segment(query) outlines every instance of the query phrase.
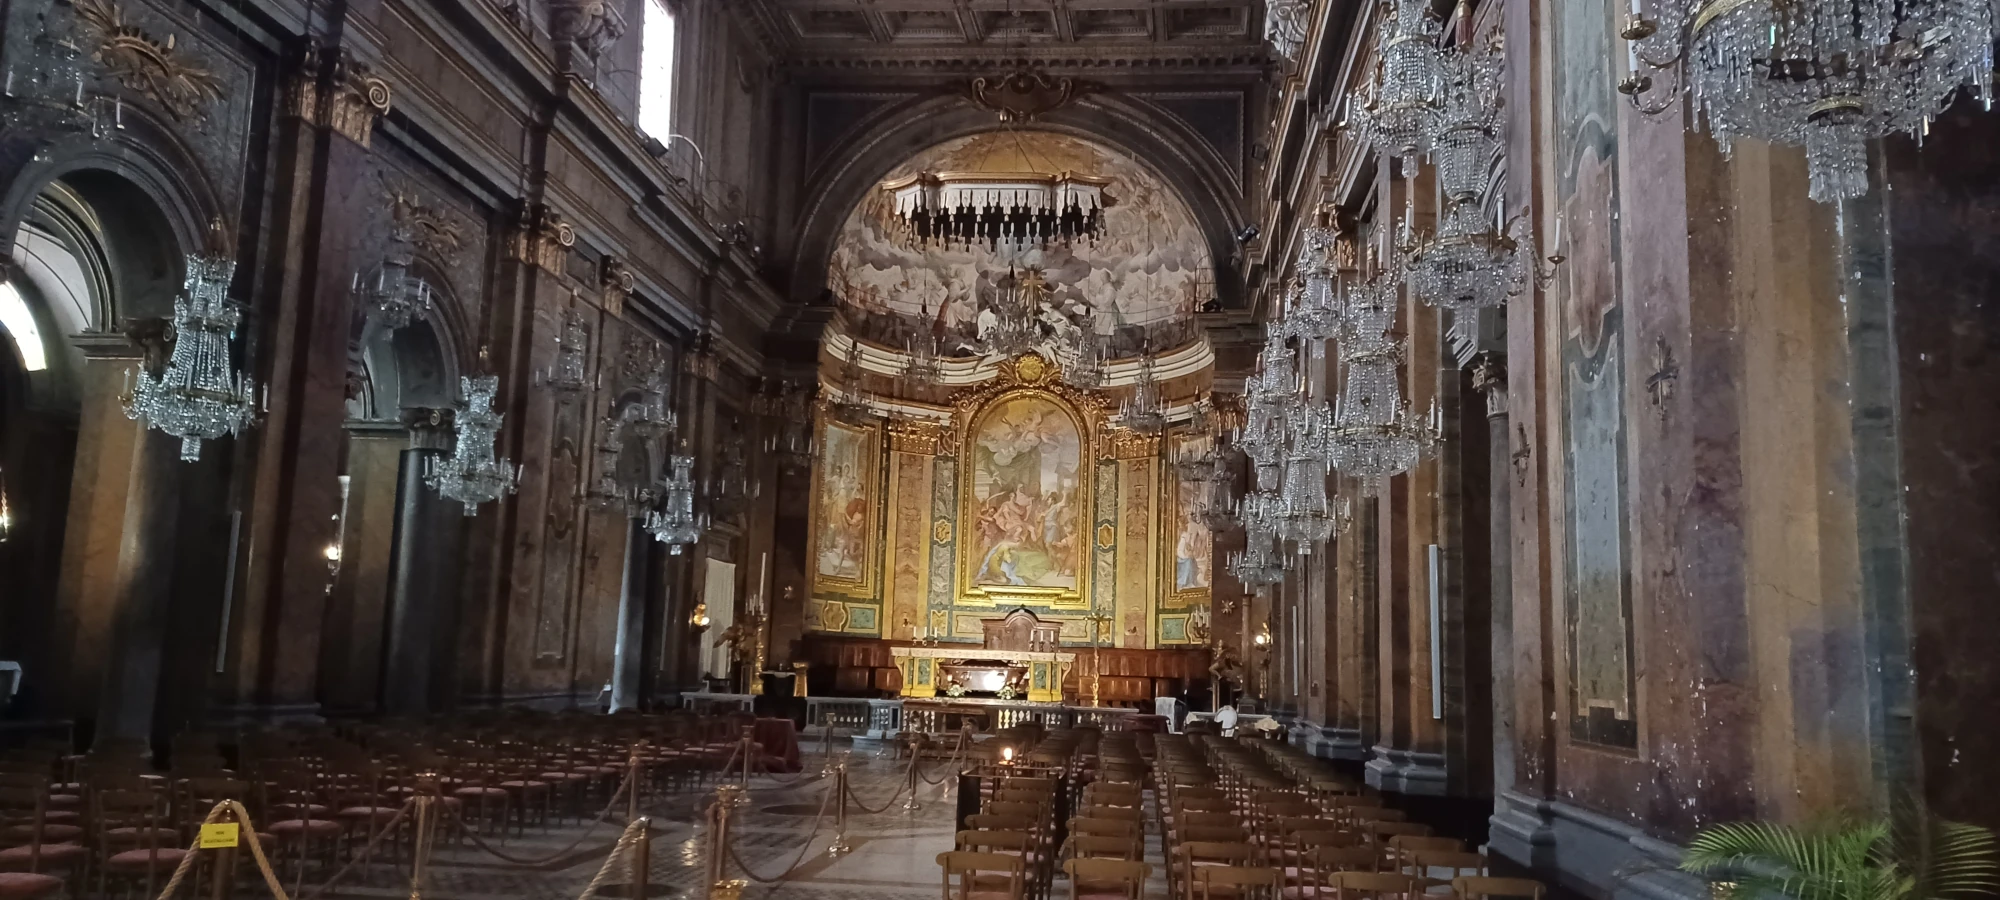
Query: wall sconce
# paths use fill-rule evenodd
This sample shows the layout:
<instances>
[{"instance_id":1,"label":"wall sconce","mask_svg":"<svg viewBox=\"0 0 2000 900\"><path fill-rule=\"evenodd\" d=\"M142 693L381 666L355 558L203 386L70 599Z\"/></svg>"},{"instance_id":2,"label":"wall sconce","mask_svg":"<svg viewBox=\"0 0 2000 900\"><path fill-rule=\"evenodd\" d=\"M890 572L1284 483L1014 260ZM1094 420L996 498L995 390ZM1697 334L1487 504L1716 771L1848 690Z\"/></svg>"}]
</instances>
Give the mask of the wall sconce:
<instances>
[{"instance_id":1,"label":"wall sconce","mask_svg":"<svg viewBox=\"0 0 2000 900\"><path fill-rule=\"evenodd\" d=\"M1011 747L1001 747L1001 761L1003 765L1011 765L1014 760L1014 749Z\"/></svg>"},{"instance_id":2,"label":"wall sconce","mask_svg":"<svg viewBox=\"0 0 2000 900\"><path fill-rule=\"evenodd\" d=\"M1258 632L1253 638L1253 642L1256 647L1260 649L1268 648L1272 641L1272 635L1268 622L1261 624Z\"/></svg>"},{"instance_id":3,"label":"wall sconce","mask_svg":"<svg viewBox=\"0 0 2000 900\"><path fill-rule=\"evenodd\" d=\"M705 631L710 626L711 621L705 601L698 603L691 613L689 619L689 626L697 632Z\"/></svg>"}]
</instances>

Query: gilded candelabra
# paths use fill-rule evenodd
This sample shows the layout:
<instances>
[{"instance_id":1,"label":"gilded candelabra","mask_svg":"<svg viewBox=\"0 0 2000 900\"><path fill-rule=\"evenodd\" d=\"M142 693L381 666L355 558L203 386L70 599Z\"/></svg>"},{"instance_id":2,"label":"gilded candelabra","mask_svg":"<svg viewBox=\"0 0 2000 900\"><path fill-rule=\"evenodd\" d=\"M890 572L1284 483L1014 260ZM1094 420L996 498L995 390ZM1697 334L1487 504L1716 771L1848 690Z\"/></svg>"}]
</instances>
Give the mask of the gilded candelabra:
<instances>
[{"instance_id":1,"label":"gilded candelabra","mask_svg":"<svg viewBox=\"0 0 2000 900\"><path fill-rule=\"evenodd\" d=\"M1101 667L1099 655L1102 633L1102 626L1112 620L1112 616L1095 612L1083 618L1091 623L1092 629L1091 647L1092 651L1092 681L1091 706L1100 706Z\"/></svg>"}]
</instances>

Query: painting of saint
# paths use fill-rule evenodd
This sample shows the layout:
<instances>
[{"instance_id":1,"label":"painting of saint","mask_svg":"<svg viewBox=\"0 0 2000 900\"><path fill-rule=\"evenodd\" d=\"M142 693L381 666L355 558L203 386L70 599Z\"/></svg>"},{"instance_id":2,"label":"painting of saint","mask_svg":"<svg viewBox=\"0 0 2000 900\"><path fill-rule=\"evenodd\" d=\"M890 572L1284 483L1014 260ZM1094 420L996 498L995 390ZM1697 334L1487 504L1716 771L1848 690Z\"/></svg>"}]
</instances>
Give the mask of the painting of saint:
<instances>
[{"instance_id":1,"label":"painting of saint","mask_svg":"<svg viewBox=\"0 0 2000 900\"><path fill-rule=\"evenodd\" d=\"M972 496L975 518L971 532L971 583L979 585L1076 588L1084 543L1080 494L1083 437L1071 416L1049 399L1019 395L996 403L980 420L973 433Z\"/></svg>"},{"instance_id":2,"label":"painting of saint","mask_svg":"<svg viewBox=\"0 0 2000 900\"><path fill-rule=\"evenodd\" d=\"M872 502L869 493L875 476L871 433L827 423L818 502L819 518L816 549L817 573L821 578L862 583L870 557Z\"/></svg>"},{"instance_id":3,"label":"painting of saint","mask_svg":"<svg viewBox=\"0 0 2000 900\"><path fill-rule=\"evenodd\" d=\"M1177 483L1176 509L1179 514L1180 522L1175 543L1175 591L1205 590L1211 587L1211 573L1212 557L1210 531L1196 518L1202 500L1200 483L1181 481Z\"/></svg>"}]
</instances>

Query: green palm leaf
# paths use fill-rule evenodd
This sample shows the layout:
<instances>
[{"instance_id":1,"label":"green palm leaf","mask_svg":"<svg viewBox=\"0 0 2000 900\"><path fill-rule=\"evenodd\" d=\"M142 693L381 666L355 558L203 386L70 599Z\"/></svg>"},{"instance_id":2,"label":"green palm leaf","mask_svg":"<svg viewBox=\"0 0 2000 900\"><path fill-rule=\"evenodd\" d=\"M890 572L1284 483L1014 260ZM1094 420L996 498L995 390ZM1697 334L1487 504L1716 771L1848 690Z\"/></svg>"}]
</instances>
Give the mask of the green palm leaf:
<instances>
[{"instance_id":1,"label":"green palm leaf","mask_svg":"<svg viewBox=\"0 0 2000 900\"><path fill-rule=\"evenodd\" d=\"M2000 886L2000 849L1991 833L1976 826L1918 818L1914 827L1898 830L1885 821L1837 821L1807 828L1756 822L1723 824L1704 829L1690 842L1680 868L1715 882L1733 882L1740 900L1935 900L1991 892Z\"/></svg>"}]
</instances>

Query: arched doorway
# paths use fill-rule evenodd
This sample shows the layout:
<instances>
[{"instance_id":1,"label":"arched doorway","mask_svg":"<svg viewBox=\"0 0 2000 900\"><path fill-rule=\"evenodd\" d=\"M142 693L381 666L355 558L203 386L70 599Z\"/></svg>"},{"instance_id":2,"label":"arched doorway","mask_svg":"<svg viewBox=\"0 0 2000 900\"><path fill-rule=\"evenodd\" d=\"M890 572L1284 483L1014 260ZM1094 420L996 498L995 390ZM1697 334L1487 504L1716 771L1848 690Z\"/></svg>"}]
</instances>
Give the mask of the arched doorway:
<instances>
[{"instance_id":1,"label":"arched doorway","mask_svg":"<svg viewBox=\"0 0 2000 900\"><path fill-rule=\"evenodd\" d=\"M127 374L143 363L138 333L161 335L185 276L186 255L197 247L188 215L172 216L142 185L109 170L72 169L49 181L16 208L0 277L0 463L9 515L8 541L0 545L0 579L19 587L0 608L0 659L18 659L24 671L22 691L8 715L73 728L85 742L102 729L136 742L159 741L201 717L207 668L216 640L213 625L227 578L229 462L227 451L205 453L199 463L179 463L176 442L129 420L122 409Z\"/></svg>"},{"instance_id":2,"label":"arched doorway","mask_svg":"<svg viewBox=\"0 0 2000 900\"><path fill-rule=\"evenodd\" d=\"M448 420L440 415L457 397L460 365L443 311L459 307L440 295L431 316L394 329L357 312L350 349L348 392L341 474L344 498L337 543L329 549L329 589L321 662L320 703L328 716L379 712L420 713L450 706L463 523L458 506L442 502L423 481L430 459L449 449ZM444 283L432 273L427 283Z\"/></svg>"}]
</instances>

